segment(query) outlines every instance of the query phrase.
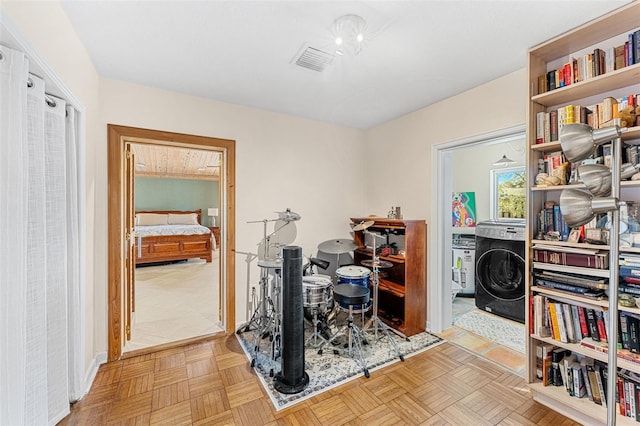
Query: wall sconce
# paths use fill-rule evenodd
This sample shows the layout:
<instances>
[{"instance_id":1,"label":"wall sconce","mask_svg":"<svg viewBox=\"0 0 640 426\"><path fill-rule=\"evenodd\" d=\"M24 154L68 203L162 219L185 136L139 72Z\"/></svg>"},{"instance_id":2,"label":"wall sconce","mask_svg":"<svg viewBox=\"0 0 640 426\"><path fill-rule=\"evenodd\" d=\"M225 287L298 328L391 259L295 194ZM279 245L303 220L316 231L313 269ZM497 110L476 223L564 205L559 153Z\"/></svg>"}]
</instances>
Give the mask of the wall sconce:
<instances>
[{"instance_id":1,"label":"wall sconce","mask_svg":"<svg viewBox=\"0 0 640 426\"><path fill-rule=\"evenodd\" d=\"M219 209L217 208L208 208L208 216L211 217L212 217L211 222L212 225L210 225L214 227L216 226L216 222L215 218L219 215Z\"/></svg>"}]
</instances>

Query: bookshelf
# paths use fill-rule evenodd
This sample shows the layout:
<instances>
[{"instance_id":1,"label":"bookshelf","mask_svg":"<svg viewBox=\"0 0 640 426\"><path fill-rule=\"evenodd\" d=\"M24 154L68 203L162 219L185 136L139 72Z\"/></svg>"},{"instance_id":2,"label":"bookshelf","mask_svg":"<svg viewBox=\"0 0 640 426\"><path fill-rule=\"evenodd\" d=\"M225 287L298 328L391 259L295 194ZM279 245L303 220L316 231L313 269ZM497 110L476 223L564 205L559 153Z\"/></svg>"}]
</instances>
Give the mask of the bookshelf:
<instances>
[{"instance_id":1,"label":"bookshelf","mask_svg":"<svg viewBox=\"0 0 640 426\"><path fill-rule=\"evenodd\" d=\"M541 271L575 274L597 278L609 278L609 270L533 262L534 245L539 244L569 248L608 251L610 247L605 245L543 240L538 238L538 214L549 200L559 204L560 193L567 188L581 189L586 187L580 183L566 185L536 186L535 177L538 172L539 162L547 153L562 151L559 141L536 142L538 135L538 113L554 111L567 105L593 105L608 97L618 98L627 94L640 94L640 63L609 71L603 74L549 91L538 90L540 76L560 67L562 63L599 48L606 51L626 35L640 29L640 1L635 1L612 12L532 48L528 53L528 71L529 99L527 103L527 174L528 178L527 205L527 295L526 314L529 336L526 343L527 359L526 378L537 401L583 424L607 423L608 410L585 397L581 398L570 396L563 387L545 386L536 376L536 350L542 345L565 348L574 354L608 364L607 350L597 345L591 348L579 343L564 342L534 332L534 296L538 295L564 303L607 312L608 302L535 285L534 272ZM640 354L631 354L627 349L617 349L617 367L640 374ZM640 201L640 181L623 181L621 185L621 201ZM622 133L621 141L639 144L640 126L631 126ZM615 421L620 424L637 424L636 420L620 414L616 405ZM640 315L640 308L619 306L619 312ZM640 248L620 247L620 253L640 253ZM616 294L608 296L618 300Z\"/></svg>"},{"instance_id":2,"label":"bookshelf","mask_svg":"<svg viewBox=\"0 0 640 426\"><path fill-rule=\"evenodd\" d=\"M399 250L398 254L380 255L379 259L390 262L393 266L387 269L381 269L382 274L379 280L378 304L379 308L378 315L387 325L397 330L406 336L410 336L424 331L426 326L426 249L427 227L425 220L409 220L365 217L367 218L351 218L351 223L356 224L371 220L375 223L365 231L382 235L386 235L390 242L395 242ZM371 241L364 231L354 231L354 242L358 247L354 252L354 263L359 266L363 260L370 260L372 256Z\"/></svg>"}]
</instances>

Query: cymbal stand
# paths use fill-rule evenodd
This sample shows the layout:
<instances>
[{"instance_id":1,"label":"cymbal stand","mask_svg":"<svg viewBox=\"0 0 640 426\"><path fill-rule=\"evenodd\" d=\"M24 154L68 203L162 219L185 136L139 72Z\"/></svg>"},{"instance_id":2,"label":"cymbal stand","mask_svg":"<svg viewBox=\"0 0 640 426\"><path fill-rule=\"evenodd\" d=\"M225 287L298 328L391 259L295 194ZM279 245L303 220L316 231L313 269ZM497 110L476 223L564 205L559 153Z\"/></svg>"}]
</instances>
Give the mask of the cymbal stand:
<instances>
[{"instance_id":1,"label":"cymbal stand","mask_svg":"<svg viewBox=\"0 0 640 426\"><path fill-rule=\"evenodd\" d=\"M397 344L394 339L392 339L389 333L389 327L378 317L379 281L379 265L378 267L379 258L376 254L376 238L385 238L382 236L365 230L364 232L372 236L373 236L372 261L373 265L373 298L372 315L369 320L364 326L362 330L363 332L367 332L373 326L374 341L378 341L378 329L380 328L394 349L400 360L404 362L404 357ZM398 333L396 329L391 331ZM402 335L406 340L406 336Z\"/></svg>"}]
</instances>

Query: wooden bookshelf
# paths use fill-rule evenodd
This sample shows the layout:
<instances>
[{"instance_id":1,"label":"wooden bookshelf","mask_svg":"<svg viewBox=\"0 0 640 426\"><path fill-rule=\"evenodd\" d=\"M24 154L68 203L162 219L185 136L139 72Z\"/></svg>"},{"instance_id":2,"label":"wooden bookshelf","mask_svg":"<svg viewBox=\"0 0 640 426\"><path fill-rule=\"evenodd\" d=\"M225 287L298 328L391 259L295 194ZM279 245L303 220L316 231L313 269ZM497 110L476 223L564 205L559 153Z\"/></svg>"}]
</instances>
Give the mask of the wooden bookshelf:
<instances>
[{"instance_id":1,"label":"wooden bookshelf","mask_svg":"<svg viewBox=\"0 0 640 426\"><path fill-rule=\"evenodd\" d=\"M426 327L426 245L427 229L426 222L422 220L409 220L366 217L368 218L350 218L353 224L374 220L374 224L365 231L384 235L393 234L393 239L404 254L392 254L378 258L391 263L392 267L380 270L383 276L379 280L379 317L388 325L406 336L410 336L425 331ZM354 252L354 263L359 266L363 260L370 260L373 254L371 247L367 247L367 237L364 231L354 231L354 242L359 246Z\"/></svg>"},{"instance_id":2,"label":"wooden bookshelf","mask_svg":"<svg viewBox=\"0 0 640 426\"><path fill-rule=\"evenodd\" d=\"M534 285L533 272L538 269L609 278L609 270L571 267L533 262L533 248L534 244L605 250L611 250L608 246L540 240L536 238L538 213L549 199L558 202L561 191L568 188L584 188L584 184L579 184L539 187L535 185L535 177L538 171L538 162L545 154L561 150L561 144L556 141L537 144L537 114L572 105L588 106L609 96L619 97L613 93L640 94L640 64L635 64L576 83L542 93L538 92L538 78L573 58L576 52L591 51L597 48L606 49L611 41L640 29L640 1L635 1L590 22L549 40L531 49L528 53L528 69L529 99L527 103L527 162L528 187L527 196L527 230L528 234L526 259L527 269L526 285L527 291L526 316L529 333L526 344L527 360L527 369L525 377L534 394L535 400L583 424L604 424L607 420L607 409L584 398L571 397L563 387L543 386L536 377L536 349L540 344L552 345L568 349L577 355L609 363L606 350L589 348L578 343L563 343L551 338L539 336L533 333L533 296L537 294L567 303L607 311L609 300L597 300ZM621 183L621 200L640 201L640 181L626 181ZM640 362L620 349L616 358L618 367L640 373ZM624 129L621 140L637 145L640 138L640 125ZM633 419L616 413L616 423L625 425L638 423ZM620 311L636 314L640 314L640 309L619 307ZM621 252L640 253L640 248L620 248ZM617 294L609 294L617 302ZM609 395L607 401L613 401L613 396Z\"/></svg>"}]
</instances>

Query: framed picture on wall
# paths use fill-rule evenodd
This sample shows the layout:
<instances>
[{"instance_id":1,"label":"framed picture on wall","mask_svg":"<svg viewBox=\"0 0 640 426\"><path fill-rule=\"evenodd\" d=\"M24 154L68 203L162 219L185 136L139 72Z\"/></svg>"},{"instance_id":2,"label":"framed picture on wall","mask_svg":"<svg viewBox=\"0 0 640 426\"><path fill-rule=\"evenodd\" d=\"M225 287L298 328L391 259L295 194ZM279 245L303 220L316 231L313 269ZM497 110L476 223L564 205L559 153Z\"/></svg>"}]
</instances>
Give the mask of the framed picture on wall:
<instances>
[{"instance_id":1,"label":"framed picture on wall","mask_svg":"<svg viewBox=\"0 0 640 426\"><path fill-rule=\"evenodd\" d=\"M491 170L490 183L490 194L491 198L490 203L490 214L492 219L524 219L525 215L526 185L526 176L524 167L511 167Z\"/></svg>"}]
</instances>

